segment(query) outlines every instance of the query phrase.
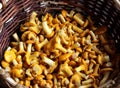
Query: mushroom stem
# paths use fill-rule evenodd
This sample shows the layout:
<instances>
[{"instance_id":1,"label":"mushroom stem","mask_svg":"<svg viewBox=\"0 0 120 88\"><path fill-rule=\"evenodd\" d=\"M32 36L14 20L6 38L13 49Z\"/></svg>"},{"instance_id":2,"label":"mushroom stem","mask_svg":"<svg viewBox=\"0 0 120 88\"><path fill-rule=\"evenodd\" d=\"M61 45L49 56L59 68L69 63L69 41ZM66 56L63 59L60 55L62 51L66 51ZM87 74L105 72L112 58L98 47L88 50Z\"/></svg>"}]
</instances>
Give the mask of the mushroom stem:
<instances>
[{"instance_id":1,"label":"mushroom stem","mask_svg":"<svg viewBox=\"0 0 120 88\"><path fill-rule=\"evenodd\" d=\"M97 64L96 65L94 69L93 75L98 76L98 74L99 66L101 65Z\"/></svg>"},{"instance_id":2,"label":"mushroom stem","mask_svg":"<svg viewBox=\"0 0 120 88\"><path fill-rule=\"evenodd\" d=\"M19 49L18 54L20 54L25 53L24 46L23 42L19 42Z\"/></svg>"},{"instance_id":3,"label":"mushroom stem","mask_svg":"<svg viewBox=\"0 0 120 88\"><path fill-rule=\"evenodd\" d=\"M74 31L79 32L77 33L82 33L83 31L83 30L75 25L72 25Z\"/></svg>"},{"instance_id":4,"label":"mushroom stem","mask_svg":"<svg viewBox=\"0 0 120 88\"><path fill-rule=\"evenodd\" d=\"M69 76L73 75L72 68L71 70L70 65L69 67L67 63L65 63L60 65L60 69L59 74L62 75L69 77Z\"/></svg>"},{"instance_id":5,"label":"mushroom stem","mask_svg":"<svg viewBox=\"0 0 120 88\"><path fill-rule=\"evenodd\" d=\"M50 66L52 66L56 63L54 61L49 58L44 55L46 54L42 54L40 55L41 57L43 62L44 62Z\"/></svg>"},{"instance_id":6,"label":"mushroom stem","mask_svg":"<svg viewBox=\"0 0 120 88\"><path fill-rule=\"evenodd\" d=\"M89 31L90 34L93 40L93 42L98 42L98 41L93 31Z\"/></svg>"},{"instance_id":7,"label":"mushroom stem","mask_svg":"<svg viewBox=\"0 0 120 88\"><path fill-rule=\"evenodd\" d=\"M78 13L74 15L73 18L74 20L78 22L82 27L84 23L84 21L80 18L80 14Z\"/></svg>"},{"instance_id":8,"label":"mushroom stem","mask_svg":"<svg viewBox=\"0 0 120 88\"><path fill-rule=\"evenodd\" d=\"M76 71L79 72L85 70L85 66L84 65L80 65L80 66L75 68Z\"/></svg>"},{"instance_id":9,"label":"mushroom stem","mask_svg":"<svg viewBox=\"0 0 120 88\"><path fill-rule=\"evenodd\" d=\"M20 41L20 40L17 33L15 33L12 35L14 39L18 42Z\"/></svg>"},{"instance_id":10,"label":"mushroom stem","mask_svg":"<svg viewBox=\"0 0 120 88\"><path fill-rule=\"evenodd\" d=\"M58 16L62 23L65 23L66 21L62 14L59 14Z\"/></svg>"},{"instance_id":11,"label":"mushroom stem","mask_svg":"<svg viewBox=\"0 0 120 88\"><path fill-rule=\"evenodd\" d=\"M48 40L46 39L40 43L36 42L35 45L36 50L40 51L42 47L48 43Z\"/></svg>"},{"instance_id":12,"label":"mushroom stem","mask_svg":"<svg viewBox=\"0 0 120 88\"><path fill-rule=\"evenodd\" d=\"M60 44L56 43L55 46L56 49L58 49L64 53L68 52L67 51L66 48L65 48Z\"/></svg>"},{"instance_id":13,"label":"mushroom stem","mask_svg":"<svg viewBox=\"0 0 120 88\"><path fill-rule=\"evenodd\" d=\"M88 79L84 81L82 81L82 85L86 85L92 83L93 81L93 79L89 78L91 79Z\"/></svg>"},{"instance_id":14,"label":"mushroom stem","mask_svg":"<svg viewBox=\"0 0 120 88\"><path fill-rule=\"evenodd\" d=\"M32 43L29 43L27 47L27 52L31 53L32 47Z\"/></svg>"},{"instance_id":15,"label":"mushroom stem","mask_svg":"<svg viewBox=\"0 0 120 88\"><path fill-rule=\"evenodd\" d=\"M43 21L45 22L42 22L43 30L46 34L47 36L51 36L50 35L52 36L53 34L52 31L53 33L52 29L50 29L47 23L47 21ZM51 35L51 34L52 34L52 35Z\"/></svg>"},{"instance_id":16,"label":"mushroom stem","mask_svg":"<svg viewBox=\"0 0 120 88\"><path fill-rule=\"evenodd\" d=\"M110 74L110 71L106 71L108 72L105 72L103 77L101 81L100 80L100 85L103 85L107 80Z\"/></svg>"}]
</instances>

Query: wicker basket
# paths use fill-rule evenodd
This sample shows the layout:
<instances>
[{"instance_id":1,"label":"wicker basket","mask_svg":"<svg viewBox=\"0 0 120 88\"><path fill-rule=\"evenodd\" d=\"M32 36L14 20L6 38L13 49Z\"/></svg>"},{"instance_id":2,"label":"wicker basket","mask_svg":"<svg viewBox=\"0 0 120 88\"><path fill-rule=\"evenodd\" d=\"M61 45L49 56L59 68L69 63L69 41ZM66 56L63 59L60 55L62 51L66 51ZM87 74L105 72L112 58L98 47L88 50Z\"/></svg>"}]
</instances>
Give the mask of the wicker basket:
<instances>
[{"instance_id":1,"label":"wicker basket","mask_svg":"<svg viewBox=\"0 0 120 88\"><path fill-rule=\"evenodd\" d=\"M37 11L39 15L39 16L47 12L57 12L62 9L65 8L63 9L69 10L74 9L78 11L85 11L86 13L85 15L89 14L95 21L95 22L97 26L105 25L109 28L108 33L113 39L116 47L116 53L115 57L112 57L116 60L116 65L114 66L115 70L112 74L109 81L107 83L100 87L101 88L119 88L120 86L120 76L119 72L120 72L119 66L120 62L119 60L120 56L120 5L119 0L50 0L27 0L1 0L0 7L1 7L0 12L0 59L1 61L3 57L3 53L9 44L9 43L11 39L11 35L18 29L20 24L24 21L28 19L29 15L32 11ZM3 70L0 70L0 88L8 88L10 87L23 88L23 86L17 86L19 85L14 86L12 83L14 82L10 82L10 83L6 81L7 76L1 74L5 74ZM4 76L6 77L3 77Z\"/></svg>"}]
</instances>

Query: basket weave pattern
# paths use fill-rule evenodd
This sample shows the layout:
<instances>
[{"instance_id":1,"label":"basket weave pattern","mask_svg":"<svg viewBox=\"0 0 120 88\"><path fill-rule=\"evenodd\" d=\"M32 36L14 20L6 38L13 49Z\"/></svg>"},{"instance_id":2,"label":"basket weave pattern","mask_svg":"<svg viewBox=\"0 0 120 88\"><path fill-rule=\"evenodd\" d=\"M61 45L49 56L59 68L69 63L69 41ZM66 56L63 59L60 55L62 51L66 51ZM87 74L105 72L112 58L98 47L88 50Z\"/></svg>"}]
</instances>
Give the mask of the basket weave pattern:
<instances>
[{"instance_id":1,"label":"basket weave pattern","mask_svg":"<svg viewBox=\"0 0 120 88\"><path fill-rule=\"evenodd\" d=\"M47 12L56 12L60 10L61 9L71 10L72 9L76 9L76 11L80 11L83 10L90 15L94 19L97 26L105 25L109 28L108 32L113 39L115 43L116 49L117 50L116 53L118 53L118 57L115 58L119 58L120 48L120 13L119 8L117 8L115 3L114 0L53 0L50 1L46 0L9 0L7 3L5 0L1 0L2 6L2 8L0 14L0 61L3 57L3 53L9 44L11 37L10 37L19 27L20 23L28 19L29 15L32 11L37 11L39 15L39 16L46 13ZM107 84L112 84L108 86L112 88L114 87L112 86L119 88L120 78L119 74L117 75L112 76L115 77L114 82L115 80L115 85L111 80L102 87L106 88ZM3 83L0 82L0 88L6 88L6 82L4 86L3 87ZM116 73L118 73L120 72L118 68L120 67L116 65L115 68L117 69ZM116 63L119 64L119 61Z\"/></svg>"}]
</instances>

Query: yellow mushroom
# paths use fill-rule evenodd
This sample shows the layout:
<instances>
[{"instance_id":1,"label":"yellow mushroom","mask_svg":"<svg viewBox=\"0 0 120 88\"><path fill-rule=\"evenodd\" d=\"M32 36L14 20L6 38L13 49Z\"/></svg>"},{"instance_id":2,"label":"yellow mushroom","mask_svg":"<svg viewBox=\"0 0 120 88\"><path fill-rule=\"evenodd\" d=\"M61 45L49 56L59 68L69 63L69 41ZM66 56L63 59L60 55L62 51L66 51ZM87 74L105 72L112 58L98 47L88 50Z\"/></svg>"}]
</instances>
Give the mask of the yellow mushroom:
<instances>
[{"instance_id":1,"label":"yellow mushroom","mask_svg":"<svg viewBox=\"0 0 120 88\"><path fill-rule=\"evenodd\" d=\"M18 55L21 54L25 53L24 47L24 43L23 42L19 42L19 51L17 53Z\"/></svg>"},{"instance_id":2,"label":"yellow mushroom","mask_svg":"<svg viewBox=\"0 0 120 88\"><path fill-rule=\"evenodd\" d=\"M88 52L84 52L82 55L82 56L84 59L88 59Z\"/></svg>"},{"instance_id":3,"label":"yellow mushroom","mask_svg":"<svg viewBox=\"0 0 120 88\"><path fill-rule=\"evenodd\" d=\"M49 27L47 23L47 21L46 21L42 22L42 24L43 30L48 38L53 36L54 35L54 31L50 28Z\"/></svg>"},{"instance_id":4,"label":"yellow mushroom","mask_svg":"<svg viewBox=\"0 0 120 88\"><path fill-rule=\"evenodd\" d=\"M98 63L102 65L103 63L111 61L110 60L110 59L109 55L104 55L106 56L100 55L98 55Z\"/></svg>"},{"instance_id":5,"label":"yellow mushroom","mask_svg":"<svg viewBox=\"0 0 120 88\"><path fill-rule=\"evenodd\" d=\"M35 43L37 35L33 32L29 32L27 38L29 40L33 40Z\"/></svg>"},{"instance_id":6,"label":"yellow mushroom","mask_svg":"<svg viewBox=\"0 0 120 88\"><path fill-rule=\"evenodd\" d=\"M84 23L85 22L81 19L83 19L81 14L80 13L76 13L73 17L74 20L78 22L82 27Z\"/></svg>"},{"instance_id":7,"label":"yellow mushroom","mask_svg":"<svg viewBox=\"0 0 120 88\"><path fill-rule=\"evenodd\" d=\"M14 52L10 50L6 50L4 54L4 57L5 61L9 63L13 61L12 60L16 58L16 56L15 52Z\"/></svg>"},{"instance_id":8,"label":"yellow mushroom","mask_svg":"<svg viewBox=\"0 0 120 88\"><path fill-rule=\"evenodd\" d=\"M76 88L80 87L82 78L81 77L78 73L74 73L70 79L70 83L69 84L71 83L75 86L73 87L78 87ZM70 88L70 85L69 86Z\"/></svg>"},{"instance_id":9,"label":"yellow mushroom","mask_svg":"<svg viewBox=\"0 0 120 88\"><path fill-rule=\"evenodd\" d=\"M93 74L91 75L98 76L99 74L99 66L101 65L97 64L96 63Z\"/></svg>"},{"instance_id":10,"label":"yellow mushroom","mask_svg":"<svg viewBox=\"0 0 120 88\"><path fill-rule=\"evenodd\" d=\"M94 60L91 60L89 66L89 70L93 69L93 66L97 64L96 63Z\"/></svg>"},{"instance_id":11,"label":"yellow mushroom","mask_svg":"<svg viewBox=\"0 0 120 88\"><path fill-rule=\"evenodd\" d=\"M90 77L89 79L82 81L82 85L87 85L92 83L93 81L92 77L91 79Z\"/></svg>"},{"instance_id":12,"label":"yellow mushroom","mask_svg":"<svg viewBox=\"0 0 120 88\"><path fill-rule=\"evenodd\" d=\"M33 74L38 75L42 74L42 69L40 65L36 64L34 66L33 64L32 71L33 69Z\"/></svg>"},{"instance_id":13,"label":"yellow mushroom","mask_svg":"<svg viewBox=\"0 0 120 88\"><path fill-rule=\"evenodd\" d=\"M31 56L31 52L32 44L30 42L27 47L27 51L24 57L25 62L29 65L30 65L31 61L30 54Z\"/></svg>"},{"instance_id":14,"label":"yellow mushroom","mask_svg":"<svg viewBox=\"0 0 120 88\"><path fill-rule=\"evenodd\" d=\"M63 28L62 30L59 30L58 33L59 37L60 35L61 41L62 42L67 45L68 43L67 39L68 41L68 36L66 32L65 32Z\"/></svg>"},{"instance_id":15,"label":"yellow mushroom","mask_svg":"<svg viewBox=\"0 0 120 88\"><path fill-rule=\"evenodd\" d=\"M3 68L9 67L10 64L7 62L3 60L2 59L1 64Z\"/></svg>"},{"instance_id":16,"label":"yellow mushroom","mask_svg":"<svg viewBox=\"0 0 120 88\"><path fill-rule=\"evenodd\" d=\"M39 85L38 84L34 84L33 88L39 88Z\"/></svg>"},{"instance_id":17,"label":"yellow mushroom","mask_svg":"<svg viewBox=\"0 0 120 88\"><path fill-rule=\"evenodd\" d=\"M91 54L90 52L89 56L90 58L95 59L98 57L94 54Z\"/></svg>"},{"instance_id":18,"label":"yellow mushroom","mask_svg":"<svg viewBox=\"0 0 120 88\"><path fill-rule=\"evenodd\" d=\"M42 59L42 61L50 66L54 65L56 63L45 55L47 54L40 54L40 56Z\"/></svg>"},{"instance_id":19,"label":"yellow mushroom","mask_svg":"<svg viewBox=\"0 0 120 88\"><path fill-rule=\"evenodd\" d=\"M93 87L93 86L92 82L91 84L83 85L82 85L78 88L88 88Z\"/></svg>"},{"instance_id":20,"label":"yellow mushroom","mask_svg":"<svg viewBox=\"0 0 120 88\"><path fill-rule=\"evenodd\" d=\"M98 38L97 40L96 36L93 31L89 31L89 33L91 36L93 40L93 42L98 42Z\"/></svg>"},{"instance_id":21,"label":"yellow mushroom","mask_svg":"<svg viewBox=\"0 0 120 88\"><path fill-rule=\"evenodd\" d=\"M73 54L69 53L65 53L67 54L60 55L59 58L59 62L67 61L65 60L67 59Z\"/></svg>"},{"instance_id":22,"label":"yellow mushroom","mask_svg":"<svg viewBox=\"0 0 120 88\"><path fill-rule=\"evenodd\" d=\"M36 40L35 45L35 49L38 51L40 51L42 47L48 43L48 40L46 39L41 42L37 42Z\"/></svg>"},{"instance_id":23,"label":"yellow mushroom","mask_svg":"<svg viewBox=\"0 0 120 88\"><path fill-rule=\"evenodd\" d=\"M32 77L32 73L31 75L32 69L28 68L27 70L26 68L25 74L30 77Z\"/></svg>"},{"instance_id":24,"label":"yellow mushroom","mask_svg":"<svg viewBox=\"0 0 120 88\"><path fill-rule=\"evenodd\" d=\"M30 81L29 80L25 80L25 84L24 82L25 86L29 87L30 85Z\"/></svg>"},{"instance_id":25,"label":"yellow mushroom","mask_svg":"<svg viewBox=\"0 0 120 88\"><path fill-rule=\"evenodd\" d=\"M35 32L37 34L39 34L41 30L37 24L36 23L37 13L36 12L32 12L31 16L30 17L30 21L29 22L34 25L30 27L29 26L29 30Z\"/></svg>"},{"instance_id":26,"label":"yellow mushroom","mask_svg":"<svg viewBox=\"0 0 120 88\"><path fill-rule=\"evenodd\" d=\"M68 86L70 82L68 78L63 78L62 81L62 86Z\"/></svg>"},{"instance_id":27,"label":"yellow mushroom","mask_svg":"<svg viewBox=\"0 0 120 88\"><path fill-rule=\"evenodd\" d=\"M86 68L83 64L81 65L80 65L74 69L78 72L87 70L86 69Z\"/></svg>"},{"instance_id":28,"label":"yellow mushroom","mask_svg":"<svg viewBox=\"0 0 120 88\"><path fill-rule=\"evenodd\" d=\"M18 63L16 59L13 59L12 62L14 66L18 65Z\"/></svg>"},{"instance_id":29,"label":"yellow mushroom","mask_svg":"<svg viewBox=\"0 0 120 88\"><path fill-rule=\"evenodd\" d=\"M72 25L73 30L79 33L82 33L83 31L81 28L73 24Z\"/></svg>"},{"instance_id":30,"label":"yellow mushroom","mask_svg":"<svg viewBox=\"0 0 120 88\"><path fill-rule=\"evenodd\" d=\"M15 69L11 69L11 74L14 79L14 77L21 78L23 77L23 70L22 69L18 69L14 68Z\"/></svg>"},{"instance_id":31,"label":"yellow mushroom","mask_svg":"<svg viewBox=\"0 0 120 88\"><path fill-rule=\"evenodd\" d=\"M87 45L92 44L91 36L89 35L87 35L86 40L86 44L89 44Z\"/></svg>"},{"instance_id":32,"label":"yellow mushroom","mask_svg":"<svg viewBox=\"0 0 120 88\"><path fill-rule=\"evenodd\" d=\"M100 48L96 48L98 47L94 44L93 44L92 48L96 53L101 54L103 53L98 49Z\"/></svg>"},{"instance_id":33,"label":"yellow mushroom","mask_svg":"<svg viewBox=\"0 0 120 88\"><path fill-rule=\"evenodd\" d=\"M69 64L65 63L60 65L59 74L64 76L69 77L72 75L73 75L73 73L71 67L67 65Z\"/></svg>"},{"instance_id":34,"label":"yellow mushroom","mask_svg":"<svg viewBox=\"0 0 120 88\"><path fill-rule=\"evenodd\" d=\"M58 17L61 21L63 23L67 22L66 21L63 15L61 14L59 14Z\"/></svg>"},{"instance_id":35,"label":"yellow mushroom","mask_svg":"<svg viewBox=\"0 0 120 88\"><path fill-rule=\"evenodd\" d=\"M89 34L89 29L87 29L83 31L80 35L80 37L83 37L87 35L88 32Z\"/></svg>"},{"instance_id":36,"label":"yellow mushroom","mask_svg":"<svg viewBox=\"0 0 120 88\"><path fill-rule=\"evenodd\" d=\"M89 22L89 21L90 20L86 19L83 25L83 28L86 28L88 26Z\"/></svg>"},{"instance_id":37,"label":"yellow mushroom","mask_svg":"<svg viewBox=\"0 0 120 88\"><path fill-rule=\"evenodd\" d=\"M67 51L66 48L65 48L60 44L56 43L55 45L55 49L57 49L63 52L64 53L68 52Z\"/></svg>"},{"instance_id":38,"label":"yellow mushroom","mask_svg":"<svg viewBox=\"0 0 120 88\"><path fill-rule=\"evenodd\" d=\"M75 12L74 10L71 10L69 14L67 14L67 16L72 18L74 16Z\"/></svg>"}]
</instances>

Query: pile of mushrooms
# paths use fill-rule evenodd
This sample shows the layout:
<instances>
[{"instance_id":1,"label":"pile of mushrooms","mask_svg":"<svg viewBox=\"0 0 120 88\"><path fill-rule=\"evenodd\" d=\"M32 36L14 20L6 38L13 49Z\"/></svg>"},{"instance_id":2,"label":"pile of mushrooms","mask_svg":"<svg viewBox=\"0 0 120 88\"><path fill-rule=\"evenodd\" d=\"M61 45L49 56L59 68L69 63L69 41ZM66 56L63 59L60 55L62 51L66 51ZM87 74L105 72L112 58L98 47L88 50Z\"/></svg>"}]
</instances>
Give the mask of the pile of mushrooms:
<instances>
[{"instance_id":1,"label":"pile of mushrooms","mask_svg":"<svg viewBox=\"0 0 120 88\"><path fill-rule=\"evenodd\" d=\"M8 72L15 82L21 84L30 88L88 88L92 87L96 88L101 85L102 85L106 82L109 77L110 73L113 71L112 64L110 56L114 54L114 52L109 45L109 44L105 36L105 33L108 29L104 26L98 28L94 26L94 24L91 19L90 17L85 17L79 13L72 10L69 12L65 11L67 10L62 10L60 14L58 14L53 17L51 13L47 13L44 15L39 19L36 12L32 12L29 21L28 21L21 25L20 30L22 34L19 37L18 33L14 33L13 35L14 41L11 41L10 45L7 49L4 54L4 58L1 62L2 67L4 68L6 72Z\"/></svg>"}]
</instances>

